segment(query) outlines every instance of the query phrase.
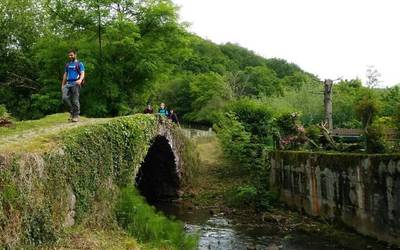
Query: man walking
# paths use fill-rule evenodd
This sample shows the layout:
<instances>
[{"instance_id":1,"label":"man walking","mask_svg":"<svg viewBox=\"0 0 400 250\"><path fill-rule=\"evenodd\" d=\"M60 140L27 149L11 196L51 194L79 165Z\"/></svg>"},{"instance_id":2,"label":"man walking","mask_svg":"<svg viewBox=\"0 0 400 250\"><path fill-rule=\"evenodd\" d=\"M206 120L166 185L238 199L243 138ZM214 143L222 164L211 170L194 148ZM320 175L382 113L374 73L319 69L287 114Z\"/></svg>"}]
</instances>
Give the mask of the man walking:
<instances>
[{"instance_id":1,"label":"man walking","mask_svg":"<svg viewBox=\"0 0 400 250\"><path fill-rule=\"evenodd\" d=\"M70 117L70 121L75 122L79 121L80 108L79 97L80 89L84 79L85 75L85 69L83 64L77 60L77 54L75 50L71 50L68 52L69 62L65 66L65 71L63 77L61 89L62 89L62 99L65 104L68 108L71 115Z\"/></svg>"}]
</instances>

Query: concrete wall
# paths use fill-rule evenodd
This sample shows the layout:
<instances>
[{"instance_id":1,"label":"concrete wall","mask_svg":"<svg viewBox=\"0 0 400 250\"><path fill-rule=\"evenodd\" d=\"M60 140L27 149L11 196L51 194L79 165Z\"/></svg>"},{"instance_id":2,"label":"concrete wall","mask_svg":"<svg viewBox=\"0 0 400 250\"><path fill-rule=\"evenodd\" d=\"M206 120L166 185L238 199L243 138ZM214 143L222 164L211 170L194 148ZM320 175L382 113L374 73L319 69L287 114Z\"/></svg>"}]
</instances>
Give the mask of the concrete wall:
<instances>
[{"instance_id":1,"label":"concrete wall","mask_svg":"<svg viewBox=\"0 0 400 250\"><path fill-rule=\"evenodd\" d=\"M290 206L303 211L310 215L339 220L362 234L374 237L378 239L400 245L400 155L367 155L310 153L306 152L275 152L270 155L272 164L270 181L272 188L279 190L281 200Z\"/></svg>"},{"instance_id":2,"label":"concrete wall","mask_svg":"<svg viewBox=\"0 0 400 250\"><path fill-rule=\"evenodd\" d=\"M215 132L212 131L212 128L210 128L207 130L191 129L185 128L181 130L186 137L190 139L194 138L203 137L210 137L215 135Z\"/></svg>"}]
</instances>

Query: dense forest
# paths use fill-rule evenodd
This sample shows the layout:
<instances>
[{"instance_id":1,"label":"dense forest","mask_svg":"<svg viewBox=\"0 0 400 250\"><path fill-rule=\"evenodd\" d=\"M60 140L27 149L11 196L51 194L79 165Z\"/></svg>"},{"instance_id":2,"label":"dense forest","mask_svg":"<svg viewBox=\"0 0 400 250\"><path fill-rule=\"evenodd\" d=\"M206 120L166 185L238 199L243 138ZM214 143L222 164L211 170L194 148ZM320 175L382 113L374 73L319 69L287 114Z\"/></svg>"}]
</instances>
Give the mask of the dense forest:
<instances>
[{"instance_id":1,"label":"dense forest","mask_svg":"<svg viewBox=\"0 0 400 250\"><path fill-rule=\"evenodd\" d=\"M308 126L323 121L323 84L318 77L283 59L273 58L266 59L247 49L232 43L218 45L188 32L186 24L180 22L178 17L179 9L170 0L150 0L146 1L130 0L20 0L3 0L0 4L0 102L15 119L34 119L64 110L61 100L60 86L68 49L78 49L78 57L86 66L86 83L81 92L82 115L93 117L104 117L124 115L140 112L148 102L155 104L165 102L169 108L174 108L184 122L207 124L214 124L226 118L226 113L235 109L258 109L271 111L274 118L282 114L297 112L303 125ZM358 78L337 82L333 88L333 115L334 127L347 128L363 128L363 110L368 107L377 122L394 128L400 100L400 88L374 89L373 82L363 84Z\"/></svg>"}]
</instances>

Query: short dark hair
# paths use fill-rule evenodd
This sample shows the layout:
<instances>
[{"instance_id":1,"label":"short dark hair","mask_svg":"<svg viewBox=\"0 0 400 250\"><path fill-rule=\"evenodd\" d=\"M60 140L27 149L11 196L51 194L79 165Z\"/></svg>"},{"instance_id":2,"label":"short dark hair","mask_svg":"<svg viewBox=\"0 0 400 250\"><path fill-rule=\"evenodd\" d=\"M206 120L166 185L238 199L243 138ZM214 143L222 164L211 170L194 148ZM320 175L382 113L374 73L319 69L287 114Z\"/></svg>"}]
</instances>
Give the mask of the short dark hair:
<instances>
[{"instance_id":1,"label":"short dark hair","mask_svg":"<svg viewBox=\"0 0 400 250\"><path fill-rule=\"evenodd\" d=\"M68 51L68 55L70 53L74 53L76 56L77 52L75 49L71 49L69 50Z\"/></svg>"}]
</instances>

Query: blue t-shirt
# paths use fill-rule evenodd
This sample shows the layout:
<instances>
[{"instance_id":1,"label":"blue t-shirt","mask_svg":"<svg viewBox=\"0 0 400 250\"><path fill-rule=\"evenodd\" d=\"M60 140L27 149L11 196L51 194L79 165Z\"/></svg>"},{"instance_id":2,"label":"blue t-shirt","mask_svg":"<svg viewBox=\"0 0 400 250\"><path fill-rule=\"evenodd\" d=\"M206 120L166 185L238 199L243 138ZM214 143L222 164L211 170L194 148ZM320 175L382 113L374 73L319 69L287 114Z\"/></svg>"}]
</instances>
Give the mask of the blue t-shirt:
<instances>
[{"instance_id":1,"label":"blue t-shirt","mask_svg":"<svg viewBox=\"0 0 400 250\"><path fill-rule=\"evenodd\" d=\"M84 65L80 62L79 63L79 72L77 65L78 61L68 62L65 68L65 72L67 73L67 80L68 84L75 84L75 81L79 79L80 73L85 71Z\"/></svg>"}]
</instances>

